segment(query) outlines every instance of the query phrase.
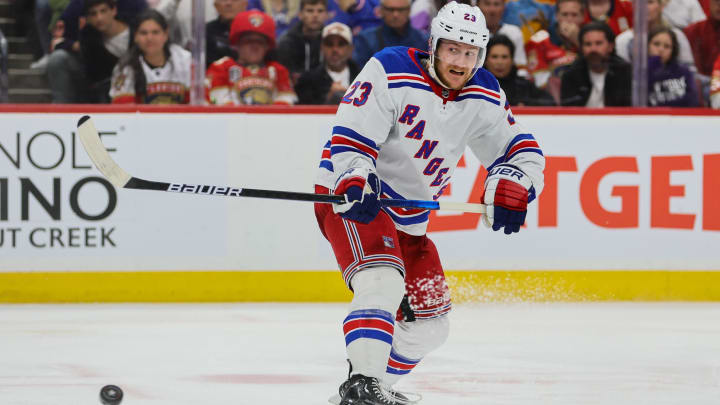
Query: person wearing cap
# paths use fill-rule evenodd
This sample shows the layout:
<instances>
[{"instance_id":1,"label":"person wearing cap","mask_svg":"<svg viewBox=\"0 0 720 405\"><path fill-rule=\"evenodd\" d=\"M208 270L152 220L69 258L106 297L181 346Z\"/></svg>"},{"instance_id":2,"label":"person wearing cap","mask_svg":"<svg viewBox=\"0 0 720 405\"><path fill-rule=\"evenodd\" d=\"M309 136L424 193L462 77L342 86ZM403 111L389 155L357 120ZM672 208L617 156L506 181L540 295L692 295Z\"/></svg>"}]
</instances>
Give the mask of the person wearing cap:
<instances>
[{"instance_id":1,"label":"person wearing cap","mask_svg":"<svg viewBox=\"0 0 720 405\"><path fill-rule=\"evenodd\" d=\"M287 67L290 72L291 78L294 83L302 73L310 70L320 65L321 59L320 43L322 30L327 20L327 0L300 0L300 10L298 14L299 20L286 31L278 40L277 56L280 63Z\"/></svg>"},{"instance_id":2,"label":"person wearing cap","mask_svg":"<svg viewBox=\"0 0 720 405\"><path fill-rule=\"evenodd\" d=\"M360 70L356 63L351 58L353 48L351 28L342 23L337 22L326 25L322 31L321 49L323 62L317 67L302 74L295 85L295 90L299 100L298 104L330 104L337 105Z\"/></svg>"},{"instance_id":3,"label":"person wearing cap","mask_svg":"<svg viewBox=\"0 0 720 405\"><path fill-rule=\"evenodd\" d=\"M291 84L287 68L270 58L275 47L275 23L269 15L255 9L238 13L231 26L229 41L237 53L237 58L223 57L209 66L206 75L206 101L211 104L218 105L279 104L294 104L297 100Z\"/></svg>"},{"instance_id":4,"label":"person wearing cap","mask_svg":"<svg viewBox=\"0 0 720 405\"><path fill-rule=\"evenodd\" d=\"M513 239L511 235L522 230L529 204L542 192L545 157L533 135L514 117L506 96L497 79L483 67L490 35L482 12L477 7L451 2L441 8L431 24L431 35L423 50L404 46L385 47L370 58L341 99L317 164L315 192L342 197L343 202L334 204L315 203L315 214L320 232L330 243L346 287L354 294L341 327L351 372L341 384L330 403L342 405L393 405L415 403L419 396L397 391L393 386L417 367L433 367L422 360L445 342L450 330L451 294L436 245L427 235L431 204L421 208L387 207L381 202L385 199L437 201L450 184L463 153L469 149L487 170L484 185L475 190L484 205L483 224ZM498 242L498 234L484 237L476 252L467 252L478 260Z\"/></svg>"}]
</instances>

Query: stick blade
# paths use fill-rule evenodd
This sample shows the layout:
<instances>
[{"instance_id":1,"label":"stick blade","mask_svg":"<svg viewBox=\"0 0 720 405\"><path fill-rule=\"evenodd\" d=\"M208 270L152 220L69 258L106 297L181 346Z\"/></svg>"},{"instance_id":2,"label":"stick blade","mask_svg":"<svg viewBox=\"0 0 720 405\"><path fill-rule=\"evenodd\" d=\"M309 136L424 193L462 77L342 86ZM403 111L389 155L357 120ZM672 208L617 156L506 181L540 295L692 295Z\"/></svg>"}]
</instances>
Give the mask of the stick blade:
<instances>
[{"instance_id":1,"label":"stick blade","mask_svg":"<svg viewBox=\"0 0 720 405\"><path fill-rule=\"evenodd\" d=\"M78 134L86 152L96 167L103 175L108 180L115 186L122 189L130 180L131 176L120 167L110 156L100 139L99 134L90 116L85 115L81 117L78 123Z\"/></svg>"}]
</instances>

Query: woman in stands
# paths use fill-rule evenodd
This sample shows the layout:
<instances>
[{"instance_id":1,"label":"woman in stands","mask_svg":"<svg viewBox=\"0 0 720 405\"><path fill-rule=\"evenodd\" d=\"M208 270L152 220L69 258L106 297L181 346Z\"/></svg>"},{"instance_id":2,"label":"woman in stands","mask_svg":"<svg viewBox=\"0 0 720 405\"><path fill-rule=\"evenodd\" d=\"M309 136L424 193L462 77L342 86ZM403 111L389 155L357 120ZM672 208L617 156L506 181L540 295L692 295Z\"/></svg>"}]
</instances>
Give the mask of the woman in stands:
<instances>
[{"instance_id":1,"label":"woman in stands","mask_svg":"<svg viewBox=\"0 0 720 405\"><path fill-rule=\"evenodd\" d=\"M673 29L666 27L653 29L648 35L648 106L695 107L699 105L699 98L694 76L688 67L678 62L678 54L679 50L677 38Z\"/></svg>"},{"instance_id":2,"label":"woman in stands","mask_svg":"<svg viewBox=\"0 0 720 405\"><path fill-rule=\"evenodd\" d=\"M189 100L189 91L191 76L191 53L179 46L168 42L168 23L160 13L152 9L147 9L138 16L132 30L133 43L126 54L120 59L113 72L110 94L113 103L162 104L187 104Z\"/></svg>"},{"instance_id":3,"label":"woman in stands","mask_svg":"<svg viewBox=\"0 0 720 405\"><path fill-rule=\"evenodd\" d=\"M495 35L489 41L487 47L487 55L484 67L496 77L501 87L505 92L508 102L514 106L555 106L555 101L550 94L543 90L536 87L533 83L517 74L517 68L513 60L515 44L507 37L503 35Z\"/></svg>"}]
</instances>

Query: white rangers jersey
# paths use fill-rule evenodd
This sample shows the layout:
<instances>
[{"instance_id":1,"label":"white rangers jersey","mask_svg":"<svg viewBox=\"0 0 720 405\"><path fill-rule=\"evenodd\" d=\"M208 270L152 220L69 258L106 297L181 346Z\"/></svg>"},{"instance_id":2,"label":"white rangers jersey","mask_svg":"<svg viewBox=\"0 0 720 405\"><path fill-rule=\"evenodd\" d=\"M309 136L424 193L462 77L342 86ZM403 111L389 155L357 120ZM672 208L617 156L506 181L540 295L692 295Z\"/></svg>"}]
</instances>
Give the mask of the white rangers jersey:
<instances>
[{"instance_id":1,"label":"white rangers jersey","mask_svg":"<svg viewBox=\"0 0 720 405\"><path fill-rule=\"evenodd\" d=\"M146 94L143 100L136 95L134 73L130 66L125 66L121 70L118 64L114 69L111 83L110 96L113 103L121 104L128 103L151 104L187 104L189 100L189 90L191 83L191 53L178 45L170 44L170 56L163 67L150 67L141 55L139 59L146 79Z\"/></svg>"},{"instance_id":2,"label":"white rangers jersey","mask_svg":"<svg viewBox=\"0 0 720 405\"><path fill-rule=\"evenodd\" d=\"M489 171L497 164L504 163L515 165L528 175L533 183L528 195L531 202L543 189L544 156L532 134L523 130L513 117L505 96L494 76L484 69L479 69L472 79L460 91L443 89L427 74L422 60L429 57L426 52L404 47L390 47L378 52L365 66L341 101L335 119L331 137L324 147L316 183L332 190L338 176L350 167L365 167L376 170L381 181L381 198L437 200L451 180L455 168L467 145ZM397 229L412 235L421 235L426 232L429 210L420 209L383 208L395 222Z\"/></svg>"}]
</instances>

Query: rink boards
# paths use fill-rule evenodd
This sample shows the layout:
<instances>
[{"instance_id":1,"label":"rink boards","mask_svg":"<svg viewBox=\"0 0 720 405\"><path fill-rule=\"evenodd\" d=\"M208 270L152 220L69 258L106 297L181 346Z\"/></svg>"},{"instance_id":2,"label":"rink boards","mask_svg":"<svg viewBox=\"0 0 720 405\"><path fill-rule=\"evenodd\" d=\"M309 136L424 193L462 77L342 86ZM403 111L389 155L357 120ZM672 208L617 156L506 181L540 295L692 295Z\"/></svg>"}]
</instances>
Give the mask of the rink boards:
<instances>
[{"instance_id":1,"label":"rink boards","mask_svg":"<svg viewBox=\"0 0 720 405\"><path fill-rule=\"evenodd\" d=\"M94 169L74 133L75 123L84 112L91 112L111 156L133 176L162 181L311 192L319 156L333 123L331 109L184 109L177 113L147 108L140 113L91 107L73 107L46 113L22 111L1 113L4 125L0 137L0 302L341 301L348 298L329 246L318 232L311 204L113 189ZM510 237L484 229L477 214L438 213L431 215L430 236L438 246L456 300L506 301L657 300L720 300L720 116L695 109L663 116L649 109L632 115L619 109L589 116L588 110L516 110L516 119L537 138L547 158L545 192L531 205L525 229ZM479 201L485 171L471 153L467 151L442 198L448 201ZM428 139L443 139L426 130Z\"/></svg>"}]
</instances>

